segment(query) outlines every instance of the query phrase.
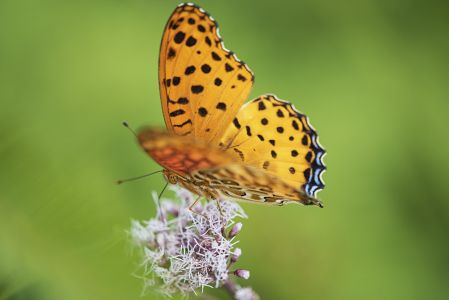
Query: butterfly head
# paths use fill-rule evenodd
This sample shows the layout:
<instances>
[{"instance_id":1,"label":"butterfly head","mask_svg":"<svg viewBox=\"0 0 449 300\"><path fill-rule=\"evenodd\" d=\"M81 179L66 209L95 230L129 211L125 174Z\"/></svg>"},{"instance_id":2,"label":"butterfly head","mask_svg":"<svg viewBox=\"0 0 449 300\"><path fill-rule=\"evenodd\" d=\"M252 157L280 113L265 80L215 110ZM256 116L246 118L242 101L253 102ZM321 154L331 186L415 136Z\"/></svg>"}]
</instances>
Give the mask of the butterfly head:
<instances>
[{"instance_id":1,"label":"butterfly head","mask_svg":"<svg viewBox=\"0 0 449 300\"><path fill-rule=\"evenodd\" d=\"M166 169L162 171L165 178L169 183L174 184L178 183L179 179L180 176L173 172Z\"/></svg>"}]
</instances>

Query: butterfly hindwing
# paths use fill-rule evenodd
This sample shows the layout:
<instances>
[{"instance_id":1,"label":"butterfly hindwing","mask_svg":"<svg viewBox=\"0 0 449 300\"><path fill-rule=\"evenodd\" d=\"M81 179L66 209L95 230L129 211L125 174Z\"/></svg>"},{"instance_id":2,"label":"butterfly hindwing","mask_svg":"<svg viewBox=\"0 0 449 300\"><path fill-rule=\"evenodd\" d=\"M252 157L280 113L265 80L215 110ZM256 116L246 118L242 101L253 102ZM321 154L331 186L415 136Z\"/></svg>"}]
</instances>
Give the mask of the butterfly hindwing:
<instances>
[{"instance_id":1,"label":"butterfly hindwing","mask_svg":"<svg viewBox=\"0 0 449 300\"><path fill-rule=\"evenodd\" d=\"M250 92L254 79L253 72L231 52L225 48L219 35L217 24L213 18L202 9L192 4L181 4L172 14L166 26L161 44L159 63L159 80L164 118L169 131L178 135L191 136L209 142L215 143L219 140L228 124L230 123Z\"/></svg>"},{"instance_id":2,"label":"butterfly hindwing","mask_svg":"<svg viewBox=\"0 0 449 300\"><path fill-rule=\"evenodd\" d=\"M257 167L279 178L291 185L304 190L309 196L314 197L319 190L323 188L324 184L320 177L325 168L322 159L325 152L318 142L318 136L305 115L299 112L288 102L278 99L274 96L268 95L259 97L243 106L221 139L221 145L228 152L239 158L242 163Z\"/></svg>"},{"instance_id":3,"label":"butterfly hindwing","mask_svg":"<svg viewBox=\"0 0 449 300\"><path fill-rule=\"evenodd\" d=\"M219 191L223 196L235 198L242 200L264 204L273 204L282 205L285 203L301 203L305 205L315 205L322 206L320 201L308 195L302 190L286 182L280 178L269 173L262 169L241 163L235 163L192 172L194 176L208 182L207 185L214 189Z\"/></svg>"}]
</instances>

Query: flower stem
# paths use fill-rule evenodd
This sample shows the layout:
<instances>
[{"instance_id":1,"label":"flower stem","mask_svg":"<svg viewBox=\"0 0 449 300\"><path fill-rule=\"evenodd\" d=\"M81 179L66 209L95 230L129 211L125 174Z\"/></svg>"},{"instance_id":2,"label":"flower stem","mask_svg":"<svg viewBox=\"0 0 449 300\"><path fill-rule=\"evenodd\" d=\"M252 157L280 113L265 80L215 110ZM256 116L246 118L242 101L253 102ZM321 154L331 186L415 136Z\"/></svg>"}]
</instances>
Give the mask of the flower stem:
<instances>
[{"instance_id":1,"label":"flower stem","mask_svg":"<svg viewBox=\"0 0 449 300\"><path fill-rule=\"evenodd\" d=\"M235 295L237 291L238 288L236 284L232 281L231 280L227 280L223 285L223 286L233 299L235 299Z\"/></svg>"}]
</instances>

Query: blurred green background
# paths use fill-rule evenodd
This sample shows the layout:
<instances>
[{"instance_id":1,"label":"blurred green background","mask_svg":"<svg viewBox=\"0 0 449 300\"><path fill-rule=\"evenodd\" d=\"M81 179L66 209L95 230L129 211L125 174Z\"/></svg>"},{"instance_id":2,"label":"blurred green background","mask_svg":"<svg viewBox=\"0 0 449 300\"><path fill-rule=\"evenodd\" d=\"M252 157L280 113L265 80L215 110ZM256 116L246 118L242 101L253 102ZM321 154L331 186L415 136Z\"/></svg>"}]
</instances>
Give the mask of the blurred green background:
<instances>
[{"instance_id":1,"label":"blurred green background","mask_svg":"<svg viewBox=\"0 0 449 300\"><path fill-rule=\"evenodd\" d=\"M226 46L236 52L255 71L257 79L251 98L269 92L291 101L309 116L328 152L325 160L329 171L323 176L328 186L319 195L326 209L299 206L271 207L243 204L251 219L245 221L239 245L244 253L238 266L252 270L252 277L241 284L251 286L265 299L448 299L449 295L449 143L448 139L449 87L449 9L445 1L365 0L345 1L241 1L197 1L219 21ZM179 1L136 0L132 1L35 1L1 0L0 8L0 299L140 299L142 281L133 277L139 261L126 236L131 219L147 219L155 213L150 190L160 191L164 183L161 175L117 187L113 181L156 170L157 166L141 151L131 135L120 124L125 118L133 126L163 126L157 82L158 50L164 24ZM151 292L145 299L156 298Z\"/></svg>"}]
</instances>

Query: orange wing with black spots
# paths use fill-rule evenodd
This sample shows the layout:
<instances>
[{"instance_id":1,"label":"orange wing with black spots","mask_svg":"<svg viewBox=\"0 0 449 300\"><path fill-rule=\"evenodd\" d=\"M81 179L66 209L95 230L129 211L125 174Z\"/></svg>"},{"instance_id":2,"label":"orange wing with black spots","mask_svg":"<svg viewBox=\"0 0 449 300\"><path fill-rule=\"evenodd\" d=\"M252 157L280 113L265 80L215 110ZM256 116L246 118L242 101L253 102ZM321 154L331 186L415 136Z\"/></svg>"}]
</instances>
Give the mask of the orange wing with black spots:
<instances>
[{"instance_id":1,"label":"orange wing with black spots","mask_svg":"<svg viewBox=\"0 0 449 300\"><path fill-rule=\"evenodd\" d=\"M220 194L254 202L282 204L286 202L321 205L320 201L315 198L316 192L325 187L320 175L325 169L322 159L325 152L318 142L318 137L305 115L297 111L290 103L271 96L262 96L242 106L250 91L254 80L253 74L245 64L237 59L233 53L225 49L218 33L217 22L202 9L192 4L181 4L172 14L166 26L161 44L159 66L159 80L163 112L168 132L149 129L139 132L138 139L145 151L164 168L179 175L178 183L193 192L211 199L216 199Z\"/></svg>"},{"instance_id":2,"label":"orange wing with black spots","mask_svg":"<svg viewBox=\"0 0 449 300\"><path fill-rule=\"evenodd\" d=\"M217 144L225 129L232 120L249 94L254 80L253 72L231 52L225 48L218 32L218 26L214 19L202 9L192 4L180 4L173 13L167 23L161 44L159 63L159 79L161 99L165 122L169 132L184 136L192 136L196 139Z\"/></svg>"},{"instance_id":3,"label":"orange wing with black spots","mask_svg":"<svg viewBox=\"0 0 449 300\"><path fill-rule=\"evenodd\" d=\"M194 141L192 138L179 136L153 129L144 129L138 132L138 140L144 150L149 155L164 168L174 172L184 177L199 169L204 169L226 165L236 162L235 158L225 153L221 150L199 141Z\"/></svg>"},{"instance_id":4,"label":"orange wing with black spots","mask_svg":"<svg viewBox=\"0 0 449 300\"><path fill-rule=\"evenodd\" d=\"M225 148L226 152L233 155L243 163L260 168L284 181L290 185L303 189L307 195L313 197L325 186L320 176L325 169L322 159L325 153L318 141L318 136L305 115L296 110L291 103L281 100L271 95L266 95L258 98L246 104L239 112L221 139L221 145Z\"/></svg>"}]
</instances>

